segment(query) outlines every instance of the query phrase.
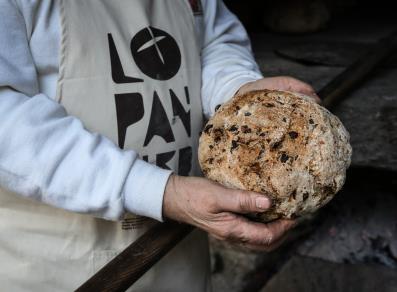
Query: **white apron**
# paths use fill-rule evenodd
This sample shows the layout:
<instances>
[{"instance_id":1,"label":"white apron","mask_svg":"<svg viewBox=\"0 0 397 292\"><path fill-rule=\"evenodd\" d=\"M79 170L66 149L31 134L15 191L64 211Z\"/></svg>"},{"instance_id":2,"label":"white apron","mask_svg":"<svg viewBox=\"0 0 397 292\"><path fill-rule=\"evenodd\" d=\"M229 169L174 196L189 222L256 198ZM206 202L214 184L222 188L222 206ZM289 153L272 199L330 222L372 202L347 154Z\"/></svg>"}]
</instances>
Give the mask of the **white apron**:
<instances>
[{"instance_id":1,"label":"white apron","mask_svg":"<svg viewBox=\"0 0 397 292\"><path fill-rule=\"evenodd\" d=\"M196 38L193 13L188 0L62 0L61 11L62 36L60 74L58 85L58 100L70 114L82 120L86 128L106 136L122 148L136 150L144 160L183 175L197 174L198 167L196 153L199 132L202 125L202 112L200 96L201 78L200 48ZM2 291L71 291L79 286L149 228L154 221L130 214L121 222L113 222L68 212L26 199L0 189L0 282ZM203 233L196 231L182 242L138 281L130 291L209 291L209 278L208 245L206 237Z\"/></svg>"}]
</instances>

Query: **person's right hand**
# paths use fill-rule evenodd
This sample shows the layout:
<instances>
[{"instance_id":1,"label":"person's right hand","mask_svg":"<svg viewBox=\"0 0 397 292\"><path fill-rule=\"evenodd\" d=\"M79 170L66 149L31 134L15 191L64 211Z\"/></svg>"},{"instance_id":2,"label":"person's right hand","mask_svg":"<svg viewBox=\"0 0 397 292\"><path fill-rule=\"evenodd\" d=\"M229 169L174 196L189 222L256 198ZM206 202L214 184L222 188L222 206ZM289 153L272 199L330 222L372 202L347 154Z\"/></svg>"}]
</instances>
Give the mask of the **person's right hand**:
<instances>
[{"instance_id":1,"label":"person's right hand","mask_svg":"<svg viewBox=\"0 0 397 292\"><path fill-rule=\"evenodd\" d=\"M229 189L207 179L195 177L183 177L172 175L167 184L164 196L163 209L163 213L166 218L193 225L208 232L218 239L227 241L255 250L270 251L279 245L286 231L294 226L295 222L291 220L279 220L266 224L251 221L241 214L262 212L266 211L271 205L270 201L265 195L247 191Z\"/></svg>"}]
</instances>

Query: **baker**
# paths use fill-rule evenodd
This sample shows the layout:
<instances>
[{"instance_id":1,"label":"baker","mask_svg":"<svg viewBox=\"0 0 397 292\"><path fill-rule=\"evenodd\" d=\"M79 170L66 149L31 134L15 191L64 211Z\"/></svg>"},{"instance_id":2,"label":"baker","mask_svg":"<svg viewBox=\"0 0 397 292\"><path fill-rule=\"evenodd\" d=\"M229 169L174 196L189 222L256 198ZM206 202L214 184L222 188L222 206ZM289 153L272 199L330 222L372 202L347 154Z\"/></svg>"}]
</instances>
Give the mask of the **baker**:
<instances>
[{"instance_id":1,"label":"baker","mask_svg":"<svg viewBox=\"0 0 397 292\"><path fill-rule=\"evenodd\" d=\"M233 97L235 93L264 88L295 91L315 95L310 85L288 77L263 78L252 56L246 33L236 17L229 12L220 0L189 1L185 0L52 0L3 0L0 4L0 282L4 291L71 291L77 287L149 228L154 222L170 219L191 224L220 238L254 249L268 250L277 245L284 234L294 223L285 219L268 224L255 223L247 220L241 214L266 210L272 203L262 194L232 190L198 177L197 146L203 113L208 117L214 113L216 106ZM132 291L210 291L208 244L204 231L196 231L182 242L132 287Z\"/></svg>"}]
</instances>

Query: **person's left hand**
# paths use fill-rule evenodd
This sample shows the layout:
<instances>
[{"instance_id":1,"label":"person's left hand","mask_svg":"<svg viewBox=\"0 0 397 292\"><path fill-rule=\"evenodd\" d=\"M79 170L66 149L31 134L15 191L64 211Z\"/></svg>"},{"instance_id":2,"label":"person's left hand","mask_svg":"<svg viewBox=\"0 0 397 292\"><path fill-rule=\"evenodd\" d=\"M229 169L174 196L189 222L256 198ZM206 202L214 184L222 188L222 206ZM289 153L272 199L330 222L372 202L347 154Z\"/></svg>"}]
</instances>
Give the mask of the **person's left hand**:
<instances>
[{"instance_id":1,"label":"person's left hand","mask_svg":"<svg viewBox=\"0 0 397 292\"><path fill-rule=\"evenodd\" d=\"M267 89L272 90L277 90L295 92L303 94L311 97L318 103L322 103L312 86L304 82L299 80L292 77L284 76L279 76L277 77L271 77L260 79L256 81L247 83L240 88L237 92L236 95L244 94L250 91Z\"/></svg>"}]
</instances>

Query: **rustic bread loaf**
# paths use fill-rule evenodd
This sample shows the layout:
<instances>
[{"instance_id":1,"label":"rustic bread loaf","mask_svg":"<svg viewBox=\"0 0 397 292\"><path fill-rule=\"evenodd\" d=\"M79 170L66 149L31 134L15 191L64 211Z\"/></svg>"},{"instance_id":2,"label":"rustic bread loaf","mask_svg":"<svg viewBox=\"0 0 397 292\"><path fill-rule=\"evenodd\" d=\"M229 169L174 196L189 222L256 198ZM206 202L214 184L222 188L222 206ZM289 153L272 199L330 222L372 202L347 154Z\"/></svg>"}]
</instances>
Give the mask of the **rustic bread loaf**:
<instances>
[{"instance_id":1,"label":"rustic bread loaf","mask_svg":"<svg viewBox=\"0 0 397 292\"><path fill-rule=\"evenodd\" d=\"M207 177L228 187L254 191L266 194L272 199L273 205L270 210L262 214L253 214L260 220L265 222L279 218L293 218L314 212L331 200L344 184L346 171L350 164L352 150L349 141L349 135L338 118L306 96L294 93L278 91L263 90L251 92L234 98L220 107L216 113L207 123L200 138L199 159L202 170Z\"/></svg>"}]
</instances>

